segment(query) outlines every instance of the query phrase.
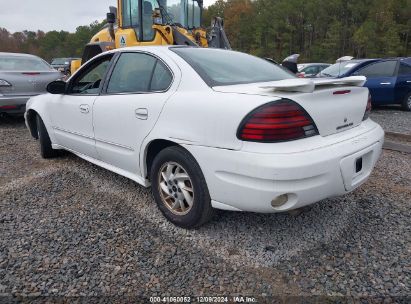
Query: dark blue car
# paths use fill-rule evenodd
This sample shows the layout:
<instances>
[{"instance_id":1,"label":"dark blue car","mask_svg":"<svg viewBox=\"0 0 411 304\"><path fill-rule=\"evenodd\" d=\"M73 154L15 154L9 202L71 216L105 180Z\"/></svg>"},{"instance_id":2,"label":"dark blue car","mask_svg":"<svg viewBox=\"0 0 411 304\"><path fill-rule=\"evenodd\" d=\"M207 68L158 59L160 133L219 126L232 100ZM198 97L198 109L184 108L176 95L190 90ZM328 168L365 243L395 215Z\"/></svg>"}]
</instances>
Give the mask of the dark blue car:
<instances>
[{"instance_id":1,"label":"dark blue car","mask_svg":"<svg viewBox=\"0 0 411 304\"><path fill-rule=\"evenodd\" d=\"M351 76L367 76L367 81L364 85L369 88L371 95L373 105L400 104L403 106L404 110L411 111L411 58L391 58L389 59L362 59L346 61L335 64L323 70L318 76L321 77L334 77L339 78Z\"/></svg>"}]
</instances>

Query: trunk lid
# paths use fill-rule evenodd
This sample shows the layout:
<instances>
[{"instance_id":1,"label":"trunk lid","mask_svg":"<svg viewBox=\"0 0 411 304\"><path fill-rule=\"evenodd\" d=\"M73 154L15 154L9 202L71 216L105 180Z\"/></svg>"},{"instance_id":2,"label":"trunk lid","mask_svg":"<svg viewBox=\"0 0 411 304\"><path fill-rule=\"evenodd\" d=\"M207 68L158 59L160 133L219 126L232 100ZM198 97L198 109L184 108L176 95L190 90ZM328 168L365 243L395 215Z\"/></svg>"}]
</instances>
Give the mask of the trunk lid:
<instances>
[{"instance_id":1,"label":"trunk lid","mask_svg":"<svg viewBox=\"0 0 411 304\"><path fill-rule=\"evenodd\" d=\"M321 136L325 136L345 131L361 124L366 109L368 98L368 89L362 87L366 80L362 77L351 77L339 79L293 79L271 82L224 86L214 87L213 90L224 93L235 93L253 95L273 96L273 100L279 98L285 98L295 101L303 107L311 117L316 125Z\"/></svg>"},{"instance_id":2,"label":"trunk lid","mask_svg":"<svg viewBox=\"0 0 411 304\"><path fill-rule=\"evenodd\" d=\"M0 87L0 94L8 96L28 96L41 94L46 92L46 88L49 83L63 77L63 76L60 72L53 70L48 71L0 71L0 79L4 80L10 83L12 85L9 87Z\"/></svg>"}]
</instances>

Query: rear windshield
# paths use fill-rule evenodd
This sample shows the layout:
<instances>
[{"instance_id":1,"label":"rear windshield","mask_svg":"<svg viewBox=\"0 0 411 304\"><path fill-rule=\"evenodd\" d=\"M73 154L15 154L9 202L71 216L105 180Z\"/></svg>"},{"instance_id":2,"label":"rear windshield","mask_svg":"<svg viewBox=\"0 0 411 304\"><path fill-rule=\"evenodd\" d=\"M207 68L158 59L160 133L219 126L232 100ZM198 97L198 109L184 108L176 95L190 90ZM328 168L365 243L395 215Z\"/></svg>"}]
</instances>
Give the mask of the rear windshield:
<instances>
[{"instance_id":1,"label":"rear windshield","mask_svg":"<svg viewBox=\"0 0 411 304\"><path fill-rule=\"evenodd\" d=\"M65 58L55 58L57 59L53 59L51 63L51 64L56 65L65 65L69 64L69 59Z\"/></svg>"},{"instance_id":2,"label":"rear windshield","mask_svg":"<svg viewBox=\"0 0 411 304\"><path fill-rule=\"evenodd\" d=\"M337 63L332 65L328 67L322 71L320 73L321 76L332 77L337 77L344 74L358 65L360 62L347 61L345 62Z\"/></svg>"},{"instance_id":3,"label":"rear windshield","mask_svg":"<svg viewBox=\"0 0 411 304\"><path fill-rule=\"evenodd\" d=\"M276 81L286 79L295 78L295 76L277 65L263 59L250 55L238 52L215 49L191 48L170 48L191 65L209 86L219 86L272 81Z\"/></svg>"},{"instance_id":4,"label":"rear windshield","mask_svg":"<svg viewBox=\"0 0 411 304\"><path fill-rule=\"evenodd\" d=\"M0 56L0 70L5 71L48 71L53 70L46 62L39 58L31 57L4 56Z\"/></svg>"}]
</instances>

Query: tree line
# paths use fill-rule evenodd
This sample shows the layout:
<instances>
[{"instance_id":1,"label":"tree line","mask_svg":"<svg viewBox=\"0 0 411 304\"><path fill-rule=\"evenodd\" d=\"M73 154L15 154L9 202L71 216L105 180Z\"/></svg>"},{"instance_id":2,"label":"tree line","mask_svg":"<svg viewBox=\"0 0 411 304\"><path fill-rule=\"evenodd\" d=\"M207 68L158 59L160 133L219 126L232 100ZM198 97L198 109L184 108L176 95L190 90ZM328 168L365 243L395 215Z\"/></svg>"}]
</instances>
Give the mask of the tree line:
<instances>
[{"instance_id":1,"label":"tree line","mask_svg":"<svg viewBox=\"0 0 411 304\"><path fill-rule=\"evenodd\" d=\"M291 54L298 53L302 56L300 61L323 62L334 62L337 58L348 55L359 58L411 56L411 0L263 0L219 0L214 4L207 8L204 13L204 21L209 23L213 16L219 16L224 18L226 32L232 46L235 49L265 57L270 57L279 61Z\"/></svg>"},{"instance_id":2,"label":"tree line","mask_svg":"<svg viewBox=\"0 0 411 304\"><path fill-rule=\"evenodd\" d=\"M49 61L53 58L64 57L81 57L84 47L97 32L101 30L105 23L105 21L101 22L96 21L87 26L79 26L73 34L66 31L50 31L46 33L40 30L36 32L28 30L21 32L10 33L6 28L0 28L0 52L17 52L33 54L39 56L48 61Z\"/></svg>"},{"instance_id":3,"label":"tree line","mask_svg":"<svg viewBox=\"0 0 411 304\"><path fill-rule=\"evenodd\" d=\"M411 0L262 0L219 0L203 11L203 26L209 26L213 16L224 17L226 33L233 48L262 57L268 57L280 61L290 54L297 53L301 54L301 61L322 62L333 62L341 56L350 55L358 58L406 56L411 56ZM28 31L12 33L0 27L0 51L32 53L48 60L57 57L81 57L84 46L103 26L105 22L96 21L87 26L79 26L74 33L63 31L38 32Z\"/></svg>"}]
</instances>

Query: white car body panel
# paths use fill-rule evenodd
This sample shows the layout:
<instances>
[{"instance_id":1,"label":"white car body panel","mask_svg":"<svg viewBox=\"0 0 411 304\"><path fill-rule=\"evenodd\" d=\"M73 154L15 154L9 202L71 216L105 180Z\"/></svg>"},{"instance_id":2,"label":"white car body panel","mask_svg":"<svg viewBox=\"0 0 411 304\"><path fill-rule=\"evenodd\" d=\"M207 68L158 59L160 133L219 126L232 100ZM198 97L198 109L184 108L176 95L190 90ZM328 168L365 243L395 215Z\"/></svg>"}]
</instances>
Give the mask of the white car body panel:
<instances>
[{"instance_id":1,"label":"white car body panel","mask_svg":"<svg viewBox=\"0 0 411 304\"><path fill-rule=\"evenodd\" d=\"M380 126L370 120L362 121L367 102L368 90L359 86L359 79L352 80L353 87L331 84L314 86L313 93L274 91L272 82L265 83L209 87L189 64L167 47L137 47L112 51L113 53L123 51L148 52L161 58L170 68L175 78L171 86L165 93L135 94L124 94L91 96L43 95L30 99L27 105L27 111L33 110L41 116L45 124L54 148L67 149L90 162L127 177L144 186L149 186L146 158L148 146L155 140L164 139L180 145L190 152L199 164L207 183L214 208L234 211L277 212L298 208L326 198L344 194L353 190L366 181L381 153L384 134ZM239 125L246 115L260 106L283 98L290 99L300 104L315 122L320 135L294 141L275 143L260 143L239 140L236 135ZM271 207L271 201L281 194L288 194L289 201L280 208ZM353 170L353 162L360 157L364 157L364 169L356 174ZM78 110L81 105L88 105L90 111L84 114ZM334 95L335 90L349 90L348 94ZM147 120L144 116L142 109L147 111Z\"/></svg>"},{"instance_id":2,"label":"white car body panel","mask_svg":"<svg viewBox=\"0 0 411 304\"><path fill-rule=\"evenodd\" d=\"M55 137L55 143L64 147L69 147L73 150L90 157L97 158L97 154L93 126L93 106L97 96L91 96L69 95L63 96L59 95L53 96L52 94L52 100L49 104L50 117Z\"/></svg>"}]
</instances>

